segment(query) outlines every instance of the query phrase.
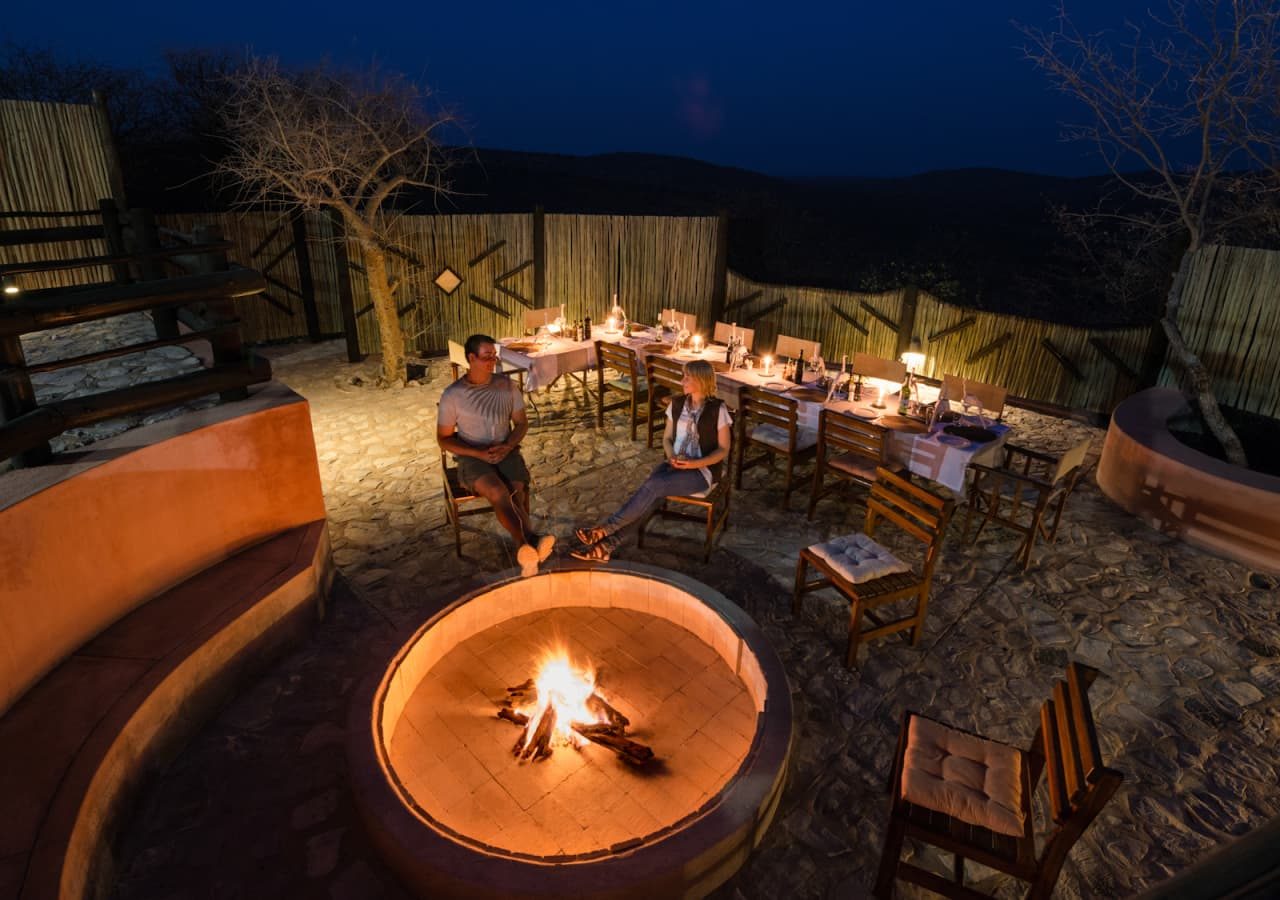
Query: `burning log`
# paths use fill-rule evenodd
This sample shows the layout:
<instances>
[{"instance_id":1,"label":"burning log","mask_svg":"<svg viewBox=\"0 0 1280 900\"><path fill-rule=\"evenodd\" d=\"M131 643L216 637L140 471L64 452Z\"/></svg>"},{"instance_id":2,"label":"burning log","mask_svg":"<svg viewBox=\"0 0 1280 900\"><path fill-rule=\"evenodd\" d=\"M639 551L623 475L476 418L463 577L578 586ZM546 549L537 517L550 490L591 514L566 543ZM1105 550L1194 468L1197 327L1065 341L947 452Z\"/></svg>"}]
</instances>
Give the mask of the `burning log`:
<instances>
[{"instance_id":1,"label":"burning log","mask_svg":"<svg viewBox=\"0 0 1280 900\"><path fill-rule=\"evenodd\" d=\"M635 766L643 766L654 758L654 751L649 747L627 738L613 730L613 725L604 723L592 724L573 723L571 727L576 733L593 742L612 749L623 761Z\"/></svg>"},{"instance_id":2,"label":"burning log","mask_svg":"<svg viewBox=\"0 0 1280 900\"><path fill-rule=\"evenodd\" d=\"M527 736L529 727L527 723L514 748L515 754L521 759L539 759L550 755L551 749L550 744L555 728L557 716L556 708L552 705L548 705L544 709L542 714L539 718L531 736Z\"/></svg>"},{"instance_id":3,"label":"burning log","mask_svg":"<svg viewBox=\"0 0 1280 900\"><path fill-rule=\"evenodd\" d=\"M609 724L617 729L620 735L630 723L629 719L613 707L597 693L593 692L586 702L587 709L598 717L602 716L608 720Z\"/></svg>"},{"instance_id":4,"label":"burning log","mask_svg":"<svg viewBox=\"0 0 1280 900\"><path fill-rule=\"evenodd\" d=\"M586 705L592 713L606 717L609 721L589 723L570 722L568 727L582 738L612 750L626 763L636 766L643 766L655 757L650 747L625 737L625 727L631 723L627 717L593 692ZM527 702L534 699L531 681L506 690L511 697L502 701L496 716L522 727L523 731L513 748L513 754L519 758L537 760L550 755L550 740L556 725L556 711L554 705L548 705L537 722L532 737L529 736L530 720L529 716L511 707L513 702Z\"/></svg>"}]
</instances>

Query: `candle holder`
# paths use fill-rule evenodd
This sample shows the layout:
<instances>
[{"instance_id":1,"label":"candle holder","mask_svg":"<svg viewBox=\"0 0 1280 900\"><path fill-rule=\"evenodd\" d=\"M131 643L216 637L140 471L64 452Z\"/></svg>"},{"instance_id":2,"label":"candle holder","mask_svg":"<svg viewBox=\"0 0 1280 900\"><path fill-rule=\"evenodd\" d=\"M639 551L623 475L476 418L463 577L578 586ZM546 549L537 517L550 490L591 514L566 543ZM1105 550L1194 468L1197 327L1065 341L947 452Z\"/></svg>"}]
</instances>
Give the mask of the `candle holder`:
<instances>
[{"instance_id":1,"label":"candle holder","mask_svg":"<svg viewBox=\"0 0 1280 900\"><path fill-rule=\"evenodd\" d=\"M773 373L772 369L773 365L773 356L766 355L763 359L762 370L761 374L765 377L770 377Z\"/></svg>"}]
</instances>

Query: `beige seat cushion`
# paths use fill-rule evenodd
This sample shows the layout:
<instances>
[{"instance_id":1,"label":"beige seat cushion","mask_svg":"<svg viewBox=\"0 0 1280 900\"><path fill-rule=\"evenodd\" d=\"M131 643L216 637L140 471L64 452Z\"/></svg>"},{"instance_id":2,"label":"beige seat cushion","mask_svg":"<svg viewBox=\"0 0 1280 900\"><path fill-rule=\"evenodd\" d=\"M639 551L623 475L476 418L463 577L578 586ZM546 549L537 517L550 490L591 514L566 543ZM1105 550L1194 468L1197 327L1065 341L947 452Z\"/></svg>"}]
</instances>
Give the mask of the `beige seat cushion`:
<instances>
[{"instance_id":1,"label":"beige seat cushion","mask_svg":"<svg viewBox=\"0 0 1280 900\"><path fill-rule=\"evenodd\" d=\"M1019 837L1024 835L1021 753L1015 748L959 731L929 719L913 715L910 719L902 780L902 797L909 802L943 813L961 821L999 833Z\"/></svg>"},{"instance_id":2,"label":"beige seat cushion","mask_svg":"<svg viewBox=\"0 0 1280 900\"><path fill-rule=\"evenodd\" d=\"M810 546L810 551L821 558L849 582L859 584L892 574L910 571L910 566L896 558L884 547L862 532L835 538L827 542Z\"/></svg>"},{"instance_id":3,"label":"beige seat cushion","mask_svg":"<svg viewBox=\"0 0 1280 900\"><path fill-rule=\"evenodd\" d=\"M750 434L752 440L785 451L789 450L790 435L786 429L770 424L762 424L755 427ZM816 431L800 427L797 431L795 450L800 451L816 446L818 436Z\"/></svg>"}]
</instances>

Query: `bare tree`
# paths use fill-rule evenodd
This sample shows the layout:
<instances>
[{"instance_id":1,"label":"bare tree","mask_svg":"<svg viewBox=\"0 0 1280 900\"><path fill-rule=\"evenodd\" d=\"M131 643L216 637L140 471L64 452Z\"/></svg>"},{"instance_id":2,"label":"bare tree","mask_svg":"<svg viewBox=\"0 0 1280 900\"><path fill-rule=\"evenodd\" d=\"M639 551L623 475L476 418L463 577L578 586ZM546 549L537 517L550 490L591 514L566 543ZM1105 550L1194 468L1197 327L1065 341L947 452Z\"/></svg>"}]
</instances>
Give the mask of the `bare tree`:
<instances>
[{"instance_id":1,"label":"bare tree","mask_svg":"<svg viewBox=\"0 0 1280 900\"><path fill-rule=\"evenodd\" d=\"M222 114L231 150L218 165L218 171L238 184L241 205L283 205L305 210L334 209L359 245L382 346L382 378L389 385L405 378L405 345L395 296L402 282L394 252L392 200L410 191L435 196L447 193L447 159L436 135L452 119L426 109L427 93L398 76L380 74L356 75L322 68L284 73L274 61L254 60L231 73L233 90Z\"/></svg>"},{"instance_id":2,"label":"bare tree","mask_svg":"<svg viewBox=\"0 0 1280 900\"><path fill-rule=\"evenodd\" d=\"M1112 218L1122 227L1137 230L1146 246L1181 240L1184 249L1166 295L1161 325L1205 421L1233 464L1247 464L1241 441L1226 421L1213 394L1211 376L1182 333L1177 319L1193 257L1203 246L1230 235L1257 207L1230 202L1232 197L1261 196L1263 182L1275 186L1280 145L1274 126L1280 92L1280 11L1273 0L1171 0L1166 14L1151 14L1144 24L1126 23L1127 36L1119 40L1079 32L1063 7L1052 29L1018 26L1029 41L1025 54L1062 91L1087 107L1092 121L1068 128L1067 137L1093 142L1110 171L1138 202L1132 209L1084 214Z\"/></svg>"}]
</instances>

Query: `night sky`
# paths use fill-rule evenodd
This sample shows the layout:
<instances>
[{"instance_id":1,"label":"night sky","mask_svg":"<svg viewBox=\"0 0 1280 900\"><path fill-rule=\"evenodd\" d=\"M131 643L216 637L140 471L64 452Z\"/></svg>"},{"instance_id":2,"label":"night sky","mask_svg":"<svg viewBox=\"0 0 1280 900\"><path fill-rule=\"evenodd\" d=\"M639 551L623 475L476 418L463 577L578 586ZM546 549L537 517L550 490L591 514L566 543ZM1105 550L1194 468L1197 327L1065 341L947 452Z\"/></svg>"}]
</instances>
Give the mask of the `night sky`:
<instances>
[{"instance_id":1,"label":"night sky","mask_svg":"<svg viewBox=\"0 0 1280 900\"><path fill-rule=\"evenodd\" d=\"M903 175L938 169L989 167L1065 175L1100 173L1102 167L1089 146L1061 142L1059 124L1084 115L1021 56L1022 38L1010 21L1046 25L1056 10L1052 0L981 0L975 3L929 0L901 4L772 2L520 3L324 3L277 5L233 0L202 6L147 1L124 4L10 1L0 25L0 39L50 49L62 56L158 70L164 50L203 47L278 56L289 65L329 60L362 67L374 60L431 86L440 100L461 115L474 146L572 154L630 151L685 156L777 175ZM1141 19L1150 3L1133 0L1068 0L1068 9L1085 30L1120 29L1125 17Z\"/></svg>"}]
</instances>

